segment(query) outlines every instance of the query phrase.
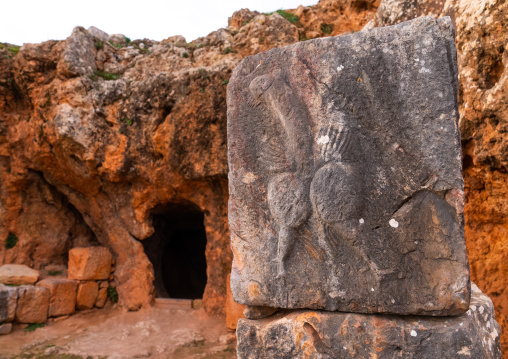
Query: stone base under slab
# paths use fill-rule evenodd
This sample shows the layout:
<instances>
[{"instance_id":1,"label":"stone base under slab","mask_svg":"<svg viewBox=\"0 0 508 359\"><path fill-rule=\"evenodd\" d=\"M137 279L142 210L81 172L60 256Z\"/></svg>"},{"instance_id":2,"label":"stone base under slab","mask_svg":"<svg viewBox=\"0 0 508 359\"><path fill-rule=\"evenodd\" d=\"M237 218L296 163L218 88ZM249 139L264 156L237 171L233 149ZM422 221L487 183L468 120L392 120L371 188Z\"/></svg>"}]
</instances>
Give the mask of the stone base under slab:
<instances>
[{"instance_id":1,"label":"stone base under slab","mask_svg":"<svg viewBox=\"0 0 508 359\"><path fill-rule=\"evenodd\" d=\"M466 314L455 317L431 317L372 315L304 310L280 312L270 317L259 320L240 319L237 329L238 346L237 350L239 359L300 358L338 359L347 358L417 358L421 359L450 358L471 358L480 359L501 358L499 335L501 330L495 319L492 301L472 283L472 294L470 307Z\"/></svg>"}]
</instances>

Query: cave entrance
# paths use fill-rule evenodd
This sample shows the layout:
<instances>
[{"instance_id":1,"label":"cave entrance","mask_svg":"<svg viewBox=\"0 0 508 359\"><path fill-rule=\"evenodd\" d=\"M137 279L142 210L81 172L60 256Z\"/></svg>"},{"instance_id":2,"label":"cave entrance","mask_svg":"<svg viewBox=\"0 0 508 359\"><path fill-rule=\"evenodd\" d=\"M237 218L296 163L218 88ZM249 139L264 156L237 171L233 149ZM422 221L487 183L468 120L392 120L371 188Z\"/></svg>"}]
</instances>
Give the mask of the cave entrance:
<instances>
[{"instance_id":1,"label":"cave entrance","mask_svg":"<svg viewBox=\"0 0 508 359\"><path fill-rule=\"evenodd\" d=\"M204 213L195 205L191 203L171 203L157 209L153 213L153 225L155 230L152 236L142 241L145 252L152 263L154 268L154 284L157 297L164 298L202 299L207 280L205 251L207 242L204 221Z\"/></svg>"}]
</instances>

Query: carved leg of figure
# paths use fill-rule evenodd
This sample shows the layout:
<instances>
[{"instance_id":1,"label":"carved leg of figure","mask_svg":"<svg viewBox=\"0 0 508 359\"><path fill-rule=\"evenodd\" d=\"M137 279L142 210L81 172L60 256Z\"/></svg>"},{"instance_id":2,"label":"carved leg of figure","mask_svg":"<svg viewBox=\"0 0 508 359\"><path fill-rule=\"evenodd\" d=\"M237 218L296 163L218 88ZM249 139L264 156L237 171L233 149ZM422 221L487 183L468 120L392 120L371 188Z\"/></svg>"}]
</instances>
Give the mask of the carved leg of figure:
<instances>
[{"instance_id":1,"label":"carved leg of figure","mask_svg":"<svg viewBox=\"0 0 508 359\"><path fill-rule=\"evenodd\" d=\"M285 226L281 226L279 231L278 244L278 254L277 258L278 266L278 271L277 278L284 278L286 273L286 263L290 253L294 246L296 237L295 234L295 230L289 227Z\"/></svg>"}]
</instances>

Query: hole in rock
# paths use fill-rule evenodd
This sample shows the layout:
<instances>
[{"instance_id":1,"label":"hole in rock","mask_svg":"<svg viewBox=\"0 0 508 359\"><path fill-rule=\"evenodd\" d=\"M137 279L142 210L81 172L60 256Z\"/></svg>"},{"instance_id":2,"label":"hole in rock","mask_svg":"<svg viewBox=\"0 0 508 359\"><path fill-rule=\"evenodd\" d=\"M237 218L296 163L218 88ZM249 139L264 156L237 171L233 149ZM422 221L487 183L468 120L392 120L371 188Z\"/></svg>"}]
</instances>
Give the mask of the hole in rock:
<instances>
[{"instance_id":1,"label":"hole in rock","mask_svg":"<svg viewBox=\"0 0 508 359\"><path fill-rule=\"evenodd\" d=\"M202 298L207 279L205 250L207 241L204 223L204 214L197 206L191 203L171 203L153 211L153 217L154 235L142 241L145 252L152 263L154 268L154 284L157 298L174 298L195 299Z\"/></svg>"}]
</instances>

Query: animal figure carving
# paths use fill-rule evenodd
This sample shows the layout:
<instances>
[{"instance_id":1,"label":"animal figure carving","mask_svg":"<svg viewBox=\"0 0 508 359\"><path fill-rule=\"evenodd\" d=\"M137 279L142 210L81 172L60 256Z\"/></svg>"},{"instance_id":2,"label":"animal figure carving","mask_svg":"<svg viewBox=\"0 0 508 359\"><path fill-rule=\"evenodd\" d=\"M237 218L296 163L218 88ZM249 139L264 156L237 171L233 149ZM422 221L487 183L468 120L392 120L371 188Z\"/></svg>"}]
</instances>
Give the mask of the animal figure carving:
<instances>
[{"instance_id":1,"label":"animal figure carving","mask_svg":"<svg viewBox=\"0 0 508 359\"><path fill-rule=\"evenodd\" d=\"M277 258L278 268L278 277L285 277L286 263L298 237L298 233L314 214L320 227L319 247L328 248L329 257L333 257L330 246L330 230L341 233L341 237L352 237L352 221L358 222L360 209L358 195L360 184L353 164L344 161L344 155L353 147L352 131L349 130L343 112L332 111L331 116L322 120L315 140L311 135L310 122L306 109L286 81L281 70L277 70L271 73L256 77L251 82L249 88L256 106L264 105L283 128L282 139L284 151L289 164L286 171L272 174L268 182L268 205L273 218L279 226ZM260 159L276 157L261 152ZM360 256L368 263L363 251L359 250ZM269 152L273 145L269 144L265 150ZM317 152L314 148L316 142Z\"/></svg>"}]
</instances>

